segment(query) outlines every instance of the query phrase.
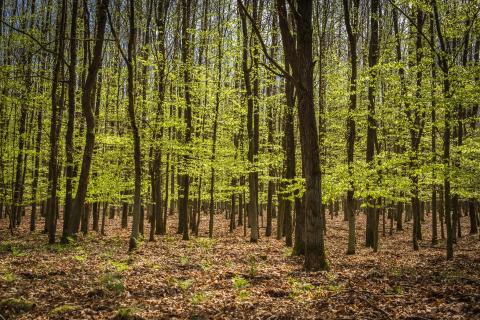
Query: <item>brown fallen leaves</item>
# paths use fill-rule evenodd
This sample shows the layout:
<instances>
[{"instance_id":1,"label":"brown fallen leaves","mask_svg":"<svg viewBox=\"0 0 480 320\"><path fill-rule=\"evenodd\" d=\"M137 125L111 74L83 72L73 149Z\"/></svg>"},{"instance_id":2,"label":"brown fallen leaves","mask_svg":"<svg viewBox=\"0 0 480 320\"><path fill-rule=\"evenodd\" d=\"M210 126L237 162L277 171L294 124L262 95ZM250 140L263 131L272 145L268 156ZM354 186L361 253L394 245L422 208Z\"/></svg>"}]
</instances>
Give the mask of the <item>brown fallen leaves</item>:
<instances>
[{"instance_id":1,"label":"brown fallen leaves","mask_svg":"<svg viewBox=\"0 0 480 320\"><path fill-rule=\"evenodd\" d=\"M340 217L328 219L327 246L331 268L329 272L309 273L303 272L301 258L291 256L291 250L273 237L267 238L263 236L257 244L250 244L239 227L233 234L228 233L228 222L218 213L216 220L214 240L208 239L206 230L202 228L200 237L185 242L175 232L174 217L170 218L168 235L160 237L154 242L143 242L135 253L127 254L129 231L120 229L120 220L108 220L107 235L103 237L93 232L68 245L46 245L47 237L39 232L30 234L26 220L14 237L10 236L6 219L0 220L0 301L16 300L31 303L35 306L21 311L4 304L0 306L0 315L7 319L347 319L480 319L480 243L477 236L467 235L457 241L455 261L446 262L443 241L438 246L430 247L430 222L423 223L424 239L420 251L414 252L410 243L411 223L406 223L406 229L381 238L379 253L363 247L364 219L361 214L358 218L357 255L346 256L347 236L347 223ZM39 220L38 230L43 229Z\"/></svg>"}]
</instances>

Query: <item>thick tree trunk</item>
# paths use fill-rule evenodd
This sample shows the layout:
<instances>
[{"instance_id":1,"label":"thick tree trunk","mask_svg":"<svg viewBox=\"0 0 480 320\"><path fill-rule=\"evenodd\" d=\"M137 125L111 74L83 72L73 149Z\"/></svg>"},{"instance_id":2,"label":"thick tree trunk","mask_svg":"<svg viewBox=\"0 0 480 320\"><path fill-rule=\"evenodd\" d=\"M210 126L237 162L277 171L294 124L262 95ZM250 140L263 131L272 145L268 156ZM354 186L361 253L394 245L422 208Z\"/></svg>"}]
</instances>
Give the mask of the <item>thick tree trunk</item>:
<instances>
[{"instance_id":1,"label":"thick tree trunk","mask_svg":"<svg viewBox=\"0 0 480 320\"><path fill-rule=\"evenodd\" d=\"M303 168L306 183L305 200L305 257L304 266L308 271L328 269L324 244L324 240L321 195L321 176L317 127L314 106L313 81L312 26L312 1L301 1L298 5L295 17L296 32L297 36L294 40L288 24L285 0L276 0L279 22L285 54L291 67L298 100L298 115Z\"/></svg>"}]
</instances>

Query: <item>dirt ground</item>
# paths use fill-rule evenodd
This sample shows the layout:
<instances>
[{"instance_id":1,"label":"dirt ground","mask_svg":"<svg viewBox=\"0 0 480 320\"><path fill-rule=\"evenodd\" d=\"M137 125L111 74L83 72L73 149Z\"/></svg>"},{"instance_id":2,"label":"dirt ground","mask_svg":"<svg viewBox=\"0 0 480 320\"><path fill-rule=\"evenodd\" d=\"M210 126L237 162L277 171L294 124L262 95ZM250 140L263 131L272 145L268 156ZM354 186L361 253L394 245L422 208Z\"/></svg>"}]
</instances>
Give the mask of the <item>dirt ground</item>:
<instances>
[{"instance_id":1,"label":"dirt ground","mask_svg":"<svg viewBox=\"0 0 480 320\"><path fill-rule=\"evenodd\" d=\"M307 273L302 270L302 258L291 256L291 250L273 236L269 238L264 236L265 229L261 229L262 236L257 244L249 243L240 226L233 234L228 232L228 223L222 215L217 214L213 241L207 238L207 216L202 216L200 237L185 241L175 234L176 218L170 217L167 236L157 237L155 242L143 241L136 252L127 254L129 231L120 229L120 219L107 220L106 237L93 232L68 245L47 245L47 236L38 231L33 233L28 232L28 218L24 219L22 226L11 237L6 219L0 220L0 314L6 319L129 319L480 319L480 241L478 235L468 235L468 217L462 217L464 235L455 246L455 260L446 262L443 241L433 248L430 244L430 223L428 219L422 226L423 240L419 251L413 252L411 242L411 223L405 223L403 231L394 231L392 236L380 234L380 246L378 254L364 247L364 215L357 216L357 255L346 255L347 239L347 224L341 216L328 219L326 243L331 270L327 272ZM36 230L42 230L44 221L40 219ZM14 308L12 303L23 304Z\"/></svg>"}]
</instances>

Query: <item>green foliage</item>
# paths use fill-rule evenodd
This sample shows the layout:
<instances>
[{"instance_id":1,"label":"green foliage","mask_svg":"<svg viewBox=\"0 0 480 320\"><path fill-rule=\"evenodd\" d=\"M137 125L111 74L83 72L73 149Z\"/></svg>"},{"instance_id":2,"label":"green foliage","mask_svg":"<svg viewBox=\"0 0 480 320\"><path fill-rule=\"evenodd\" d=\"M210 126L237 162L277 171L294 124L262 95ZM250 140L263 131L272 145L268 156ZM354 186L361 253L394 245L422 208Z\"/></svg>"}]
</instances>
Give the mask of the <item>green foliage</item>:
<instances>
[{"instance_id":1,"label":"green foliage","mask_svg":"<svg viewBox=\"0 0 480 320\"><path fill-rule=\"evenodd\" d=\"M82 247L77 247L75 251L76 251L76 254L73 255L73 258L77 261L82 263L86 261L88 257L88 256L85 251Z\"/></svg>"},{"instance_id":2,"label":"green foliage","mask_svg":"<svg viewBox=\"0 0 480 320\"><path fill-rule=\"evenodd\" d=\"M248 273L250 277L254 277L257 275L258 269L258 262L256 257L254 256L250 256L248 259Z\"/></svg>"},{"instance_id":3,"label":"green foliage","mask_svg":"<svg viewBox=\"0 0 480 320\"><path fill-rule=\"evenodd\" d=\"M0 242L0 253L11 253L14 257L18 257L25 256L26 254L23 250L21 246L17 245L10 241L4 241Z\"/></svg>"},{"instance_id":4,"label":"green foliage","mask_svg":"<svg viewBox=\"0 0 480 320\"><path fill-rule=\"evenodd\" d=\"M287 247L283 249L283 256L286 258L291 257L293 252L293 248L289 247Z\"/></svg>"},{"instance_id":5,"label":"green foliage","mask_svg":"<svg viewBox=\"0 0 480 320\"><path fill-rule=\"evenodd\" d=\"M133 307L122 307L117 310L117 311L114 317L112 318L115 320L142 320L143 318L137 314L140 310L139 308Z\"/></svg>"},{"instance_id":6,"label":"green foliage","mask_svg":"<svg viewBox=\"0 0 480 320\"><path fill-rule=\"evenodd\" d=\"M317 287L312 284L308 282L291 277L289 277L288 282L290 286L290 290L289 297L293 299L309 298L313 298L321 296L322 292L321 288ZM336 291L332 289L336 286L332 285L328 286L328 290L336 292Z\"/></svg>"},{"instance_id":7,"label":"green foliage","mask_svg":"<svg viewBox=\"0 0 480 320\"><path fill-rule=\"evenodd\" d=\"M7 299L0 300L0 310L13 310L13 311L18 313L20 312L24 312L32 310L36 305L34 302L27 300L23 298L5 298Z\"/></svg>"},{"instance_id":8,"label":"green foliage","mask_svg":"<svg viewBox=\"0 0 480 320\"><path fill-rule=\"evenodd\" d=\"M200 266L203 271L206 271L210 270L213 264L212 263L209 259L204 259L200 262Z\"/></svg>"},{"instance_id":9,"label":"green foliage","mask_svg":"<svg viewBox=\"0 0 480 320\"><path fill-rule=\"evenodd\" d=\"M115 270L115 271L120 273L125 271L129 269L129 265L126 263L122 261L118 261L110 260L109 263Z\"/></svg>"},{"instance_id":10,"label":"green foliage","mask_svg":"<svg viewBox=\"0 0 480 320\"><path fill-rule=\"evenodd\" d=\"M402 270L398 268L392 268L390 272L391 276L396 277L401 277L403 274Z\"/></svg>"},{"instance_id":11,"label":"green foliage","mask_svg":"<svg viewBox=\"0 0 480 320\"><path fill-rule=\"evenodd\" d=\"M397 286L393 287L393 293L397 295L402 295L404 291L402 287L400 286Z\"/></svg>"},{"instance_id":12,"label":"green foliage","mask_svg":"<svg viewBox=\"0 0 480 320\"><path fill-rule=\"evenodd\" d=\"M242 289L244 290L239 290L236 295L238 299L243 300L245 300L249 298L250 296L250 292L248 290Z\"/></svg>"},{"instance_id":13,"label":"green foliage","mask_svg":"<svg viewBox=\"0 0 480 320\"><path fill-rule=\"evenodd\" d=\"M178 288L179 287L182 291L186 291L194 284L194 280L192 279L174 279L174 282Z\"/></svg>"},{"instance_id":14,"label":"green foliage","mask_svg":"<svg viewBox=\"0 0 480 320\"><path fill-rule=\"evenodd\" d=\"M181 256L179 260L180 264L180 265L184 266L188 264L189 262L189 258L186 256Z\"/></svg>"},{"instance_id":15,"label":"green foliage","mask_svg":"<svg viewBox=\"0 0 480 320\"><path fill-rule=\"evenodd\" d=\"M18 257L25 256L26 254L26 253L22 251L23 250L18 247L13 246L11 249L11 252L14 257Z\"/></svg>"},{"instance_id":16,"label":"green foliage","mask_svg":"<svg viewBox=\"0 0 480 320\"><path fill-rule=\"evenodd\" d=\"M61 305L56 307L50 311L50 314L53 315L63 315L63 314L72 312L77 310L81 308L80 307L75 305L64 304L66 305Z\"/></svg>"},{"instance_id":17,"label":"green foliage","mask_svg":"<svg viewBox=\"0 0 480 320\"><path fill-rule=\"evenodd\" d=\"M205 250L210 250L215 246L216 242L216 240L211 238L200 237L196 237L194 241L197 246Z\"/></svg>"},{"instance_id":18,"label":"green foliage","mask_svg":"<svg viewBox=\"0 0 480 320\"><path fill-rule=\"evenodd\" d=\"M2 277L3 281L5 281L7 283L14 283L16 280L16 275L10 271L6 270L8 271L4 271Z\"/></svg>"},{"instance_id":19,"label":"green foliage","mask_svg":"<svg viewBox=\"0 0 480 320\"><path fill-rule=\"evenodd\" d=\"M125 288L124 285L121 274L109 272L107 272L101 276L100 281L101 285L106 289L115 293L119 293L123 292Z\"/></svg>"},{"instance_id":20,"label":"green foliage","mask_svg":"<svg viewBox=\"0 0 480 320\"><path fill-rule=\"evenodd\" d=\"M0 244L0 253L7 253L12 252L12 248L13 246L11 242L9 241L1 241Z\"/></svg>"},{"instance_id":21,"label":"green foliage","mask_svg":"<svg viewBox=\"0 0 480 320\"><path fill-rule=\"evenodd\" d=\"M162 268L160 264L154 263L150 263L149 265L148 263L148 268L154 271L161 270Z\"/></svg>"},{"instance_id":22,"label":"green foliage","mask_svg":"<svg viewBox=\"0 0 480 320\"><path fill-rule=\"evenodd\" d=\"M199 293L195 293L191 298L191 303L195 305L198 305L204 303L207 299L208 298L206 293L202 292L197 292Z\"/></svg>"},{"instance_id":23,"label":"green foliage","mask_svg":"<svg viewBox=\"0 0 480 320\"><path fill-rule=\"evenodd\" d=\"M168 243L174 242L176 241L175 237L167 235L163 237L162 240Z\"/></svg>"},{"instance_id":24,"label":"green foliage","mask_svg":"<svg viewBox=\"0 0 480 320\"><path fill-rule=\"evenodd\" d=\"M243 289L249 286L250 284L248 280L240 276L235 276L231 279L233 288L239 290L239 289Z\"/></svg>"}]
</instances>

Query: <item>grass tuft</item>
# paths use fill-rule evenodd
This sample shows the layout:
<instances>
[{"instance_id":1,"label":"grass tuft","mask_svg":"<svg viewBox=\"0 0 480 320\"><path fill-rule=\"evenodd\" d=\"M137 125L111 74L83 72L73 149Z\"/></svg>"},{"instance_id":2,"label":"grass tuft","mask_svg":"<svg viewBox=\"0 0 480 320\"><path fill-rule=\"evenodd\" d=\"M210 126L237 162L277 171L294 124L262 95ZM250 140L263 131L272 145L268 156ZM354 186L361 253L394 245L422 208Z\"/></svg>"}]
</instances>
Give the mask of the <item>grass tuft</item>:
<instances>
[{"instance_id":1,"label":"grass tuft","mask_svg":"<svg viewBox=\"0 0 480 320\"><path fill-rule=\"evenodd\" d=\"M71 305L65 304L66 305L61 305L56 307L50 311L50 314L55 315L60 315L74 311L75 311L81 308L80 307L75 305Z\"/></svg>"},{"instance_id":2,"label":"grass tuft","mask_svg":"<svg viewBox=\"0 0 480 320\"><path fill-rule=\"evenodd\" d=\"M29 311L33 309L36 305L34 302L27 300L23 298L18 299L16 298L8 298L0 301L0 310L12 310L17 313Z\"/></svg>"},{"instance_id":3,"label":"grass tuft","mask_svg":"<svg viewBox=\"0 0 480 320\"><path fill-rule=\"evenodd\" d=\"M117 310L117 311L114 317L113 316L113 320L141 320L144 318L138 315L139 309L134 307L122 307Z\"/></svg>"}]
</instances>

